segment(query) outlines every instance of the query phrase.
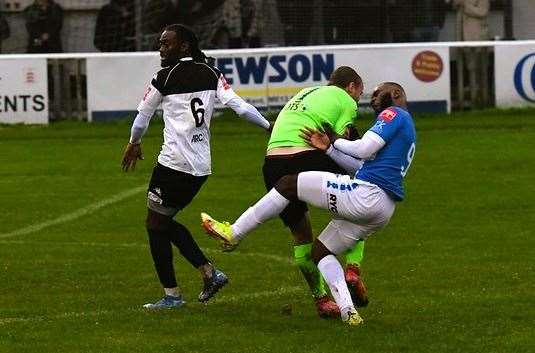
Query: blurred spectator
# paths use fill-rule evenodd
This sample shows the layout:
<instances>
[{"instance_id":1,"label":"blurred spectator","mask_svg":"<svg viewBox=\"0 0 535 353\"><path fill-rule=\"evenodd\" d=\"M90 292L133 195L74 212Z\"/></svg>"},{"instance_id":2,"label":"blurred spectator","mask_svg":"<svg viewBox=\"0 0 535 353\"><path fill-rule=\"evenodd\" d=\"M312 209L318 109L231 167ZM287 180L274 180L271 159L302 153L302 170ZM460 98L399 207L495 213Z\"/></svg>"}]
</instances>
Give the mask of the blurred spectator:
<instances>
[{"instance_id":1,"label":"blurred spectator","mask_svg":"<svg viewBox=\"0 0 535 353\"><path fill-rule=\"evenodd\" d=\"M488 0L453 0L453 5L457 10L457 40L470 41L487 40L489 36L488 27L488 18L490 5Z\"/></svg>"},{"instance_id":2,"label":"blurred spectator","mask_svg":"<svg viewBox=\"0 0 535 353\"><path fill-rule=\"evenodd\" d=\"M458 58L460 70L458 70L460 75L459 81L464 90L463 70L464 66L463 61L466 61L466 67L468 72L470 91L472 106L476 107L481 106L487 103L489 99L488 91L489 87L488 72L488 54L485 47L468 47L461 48L461 52ZM453 0L453 5L457 12L457 39L464 41L475 41L488 40L489 35L488 30L488 18L490 7L489 0Z\"/></svg>"},{"instance_id":3,"label":"blurred spectator","mask_svg":"<svg viewBox=\"0 0 535 353\"><path fill-rule=\"evenodd\" d=\"M171 24L183 22L183 19L179 18L180 13L177 13L177 9L171 0L149 0L143 8L142 16L143 48L150 50L156 50L158 46L158 40L163 28Z\"/></svg>"},{"instance_id":4,"label":"blurred spectator","mask_svg":"<svg viewBox=\"0 0 535 353\"><path fill-rule=\"evenodd\" d=\"M386 16L382 15L387 13L386 0L370 0L366 1L342 0L326 0L324 5L325 39L327 43L332 44L376 43L385 41L386 25ZM306 18L302 18L299 20L308 25Z\"/></svg>"},{"instance_id":5,"label":"blurred spectator","mask_svg":"<svg viewBox=\"0 0 535 353\"><path fill-rule=\"evenodd\" d=\"M112 52L133 51L136 49L135 40L135 21L134 2L131 0L111 0L109 4L103 6L99 11L95 29L94 44L96 48L103 52Z\"/></svg>"},{"instance_id":6,"label":"blurred spectator","mask_svg":"<svg viewBox=\"0 0 535 353\"><path fill-rule=\"evenodd\" d=\"M63 23L63 8L52 0L35 0L33 3L24 9L24 15L26 22L26 27L29 35L27 53L58 53L62 52L61 36L60 35Z\"/></svg>"},{"instance_id":7,"label":"blurred spectator","mask_svg":"<svg viewBox=\"0 0 535 353\"><path fill-rule=\"evenodd\" d=\"M309 21L312 17L313 11L313 2L310 0L277 0L277 7L283 27L285 43L284 44L288 46L300 46L309 44L310 40L311 27Z\"/></svg>"},{"instance_id":8,"label":"blurred spectator","mask_svg":"<svg viewBox=\"0 0 535 353\"><path fill-rule=\"evenodd\" d=\"M282 46L284 42L284 36L281 31L271 30L274 28L282 28L282 26L277 9L276 0L241 0L242 31L243 33L243 46L253 48L263 46Z\"/></svg>"},{"instance_id":9,"label":"blurred spectator","mask_svg":"<svg viewBox=\"0 0 535 353\"><path fill-rule=\"evenodd\" d=\"M438 41L439 33L444 24L447 10L447 4L445 0L412 0L412 8L415 18L415 26L411 33L411 41L416 42L434 42Z\"/></svg>"},{"instance_id":10,"label":"blurred spectator","mask_svg":"<svg viewBox=\"0 0 535 353\"><path fill-rule=\"evenodd\" d=\"M0 12L0 53L2 53L2 49L1 44L2 46L2 41L6 39L10 36L10 30L9 25L2 12Z\"/></svg>"},{"instance_id":11,"label":"blurred spectator","mask_svg":"<svg viewBox=\"0 0 535 353\"><path fill-rule=\"evenodd\" d=\"M263 0L240 0L241 23L242 29L243 38L242 39L244 47L254 48L255 47L260 47L260 37L261 25L260 23L262 14L259 11L262 5ZM260 15L260 17L256 16Z\"/></svg>"},{"instance_id":12,"label":"blurred spectator","mask_svg":"<svg viewBox=\"0 0 535 353\"><path fill-rule=\"evenodd\" d=\"M206 0L189 0L184 3L189 3L189 7L178 3L181 10L187 14L187 18L193 19L193 21L185 22L191 26L198 35L200 46L207 48L240 48L242 45L242 23L240 7L240 0L226 0L222 1Z\"/></svg>"}]
</instances>

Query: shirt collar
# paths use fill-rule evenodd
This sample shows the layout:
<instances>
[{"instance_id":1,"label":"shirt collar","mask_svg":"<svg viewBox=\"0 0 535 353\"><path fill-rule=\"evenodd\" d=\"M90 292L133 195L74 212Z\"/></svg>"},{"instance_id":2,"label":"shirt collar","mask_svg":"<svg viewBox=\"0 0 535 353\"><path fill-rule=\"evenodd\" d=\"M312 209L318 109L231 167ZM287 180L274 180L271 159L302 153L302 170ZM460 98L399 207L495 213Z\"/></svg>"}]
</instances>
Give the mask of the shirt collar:
<instances>
[{"instance_id":1,"label":"shirt collar","mask_svg":"<svg viewBox=\"0 0 535 353\"><path fill-rule=\"evenodd\" d=\"M193 59L192 57L188 56L189 57L184 57L179 60L180 61L192 61Z\"/></svg>"}]
</instances>

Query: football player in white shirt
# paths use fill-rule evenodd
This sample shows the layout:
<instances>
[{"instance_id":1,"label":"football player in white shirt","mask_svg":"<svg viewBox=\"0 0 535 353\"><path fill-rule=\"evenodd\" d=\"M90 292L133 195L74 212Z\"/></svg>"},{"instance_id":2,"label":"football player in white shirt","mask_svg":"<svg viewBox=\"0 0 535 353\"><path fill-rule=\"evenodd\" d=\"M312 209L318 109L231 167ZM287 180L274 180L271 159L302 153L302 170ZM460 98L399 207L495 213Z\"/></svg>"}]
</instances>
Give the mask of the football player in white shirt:
<instances>
[{"instance_id":1,"label":"football player in white shirt","mask_svg":"<svg viewBox=\"0 0 535 353\"><path fill-rule=\"evenodd\" d=\"M207 58L199 48L196 35L187 27L180 25L170 25L165 28L160 38L160 53L162 69L154 76L138 108L138 113L132 126L130 140L124 152L122 166L124 171L134 170L137 160L142 160L141 140L156 109L161 105L163 110L164 128L164 139L157 163L153 171L148 190L148 213L146 224L151 252L159 279L164 289L165 296L157 302L144 305L147 309L157 309L183 306L184 302L181 292L177 284L173 265L172 244L176 246L180 252L195 268L199 269L204 281L204 287L198 297L199 302L206 302L222 287L228 282L227 276L212 265L195 242L189 230L183 225L173 219L176 214L190 203L211 173L210 134L209 128L216 97L221 102L231 108L240 116L269 131L271 127L270 123L251 105L235 94L219 70L207 62Z\"/></svg>"}]
</instances>

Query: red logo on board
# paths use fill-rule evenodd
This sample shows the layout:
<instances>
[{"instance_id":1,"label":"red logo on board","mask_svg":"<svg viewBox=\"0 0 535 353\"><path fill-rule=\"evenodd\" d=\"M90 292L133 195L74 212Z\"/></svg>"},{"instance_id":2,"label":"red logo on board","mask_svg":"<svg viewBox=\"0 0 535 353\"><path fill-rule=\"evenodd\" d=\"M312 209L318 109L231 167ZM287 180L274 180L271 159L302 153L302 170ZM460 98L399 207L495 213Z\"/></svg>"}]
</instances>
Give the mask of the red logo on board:
<instances>
[{"instance_id":1,"label":"red logo on board","mask_svg":"<svg viewBox=\"0 0 535 353\"><path fill-rule=\"evenodd\" d=\"M395 117L397 114L395 110L388 108L389 109L385 109L379 116L381 119L387 122L391 122Z\"/></svg>"},{"instance_id":2,"label":"red logo on board","mask_svg":"<svg viewBox=\"0 0 535 353\"><path fill-rule=\"evenodd\" d=\"M415 77L419 80L425 82L432 82L438 79L441 75L444 69L444 65L441 56L437 53L433 51L427 50L419 53L413 58L412 65L412 71Z\"/></svg>"},{"instance_id":3,"label":"red logo on board","mask_svg":"<svg viewBox=\"0 0 535 353\"><path fill-rule=\"evenodd\" d=\"M35 82L36 79L35 74L32 68L27 68L25 74L25 82L28 83L35 83Z\"/></svg>"}]
</instances>

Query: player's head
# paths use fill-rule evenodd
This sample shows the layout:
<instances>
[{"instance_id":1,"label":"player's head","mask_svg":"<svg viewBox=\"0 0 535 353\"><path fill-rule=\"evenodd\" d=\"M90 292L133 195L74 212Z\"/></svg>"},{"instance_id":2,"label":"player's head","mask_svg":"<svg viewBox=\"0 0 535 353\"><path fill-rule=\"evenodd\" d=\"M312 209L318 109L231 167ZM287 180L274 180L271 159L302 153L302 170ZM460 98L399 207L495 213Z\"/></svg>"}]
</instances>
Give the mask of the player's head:
<instances>
[{"instance_id":1,"label":"player's head","mask_svg":"<svg viewBox=\"0 0 535 353\"><path fill-rule=\"evenodd\" d=\"M200 49L197 37L192 30L185 26L180 24L173 24L164 28L159 41L160 43L160 54L162 67L174 65L183 57L191 56L195 61L202 62L206 61L206 57Z\"/></svg>"},{"instance_id":2,"label":"player's head","mask_svg":"<svg viewBox=\"0 0 535 353\"><path fill-rule=\"evenodd\" d=\"M407 107L406 95L404 89L400 84L393 82L383 82L377 86L373 92L370 103L376 114L378 114L385 109L391 106L399 106L406 109Z\"/></svg>"},{"instance_id":3,"label":"player's head","mask_svg":"<svg viewBox=\"0 0 535 353\"><path fill-rule=\"evenodd\" d=\"M363 82L361 78L353 68L346 66L342 66L334 70L330 77L328 85L333 85L343 89L356 101L358 102L363 91Z\"/></svg>"}]
</instances>

